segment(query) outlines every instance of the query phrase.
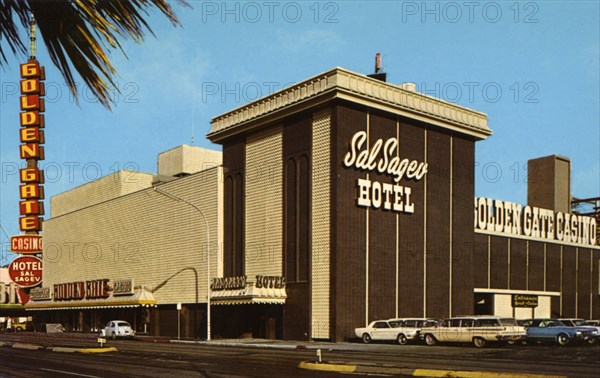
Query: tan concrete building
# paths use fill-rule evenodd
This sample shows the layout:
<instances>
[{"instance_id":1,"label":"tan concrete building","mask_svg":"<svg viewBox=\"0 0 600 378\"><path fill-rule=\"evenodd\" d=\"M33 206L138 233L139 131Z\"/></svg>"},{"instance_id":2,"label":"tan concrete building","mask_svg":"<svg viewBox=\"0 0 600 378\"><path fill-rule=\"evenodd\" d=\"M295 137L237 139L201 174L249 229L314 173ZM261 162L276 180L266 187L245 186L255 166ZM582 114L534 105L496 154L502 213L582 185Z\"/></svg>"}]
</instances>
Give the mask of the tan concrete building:
<instances>
[{"instance_id":1,"label":"tan concrete building","mask_svg":"<svg viewBox=\"0 0 600 378\"><path fill-rule=\"evenodd\" d=\"M207 256L210 256L211 277L221 276L222 272L221 246L223 242L222 229L222 173L220 152L188 146L181 146L159 155L158 175L126 171L121 171L86 184L51 198L52 218L44 223L44 268L43 287L32 292L32 299L26 308L37 311L39 321L62 323L68 329L82 331L95 331L110 319L126 319L139 330L158 334L177 335L177 304L181 302L181 314L184 320L181 332L185 336L198 336L206 331L199 324L204 313L207 295Z\"/></svg>"}]
</instances>

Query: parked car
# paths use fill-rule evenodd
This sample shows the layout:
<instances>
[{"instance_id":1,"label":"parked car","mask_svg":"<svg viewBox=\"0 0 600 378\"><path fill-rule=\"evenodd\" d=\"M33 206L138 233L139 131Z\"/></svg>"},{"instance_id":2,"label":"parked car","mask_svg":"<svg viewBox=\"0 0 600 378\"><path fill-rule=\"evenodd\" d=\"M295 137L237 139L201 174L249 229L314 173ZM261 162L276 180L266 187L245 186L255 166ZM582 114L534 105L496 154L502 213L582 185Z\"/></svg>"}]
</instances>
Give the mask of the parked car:
<instances>
[{"instance_id":1,"label":"parked car","mask_svg":"<svg viewBox=\"0 0 600 378\"><path fill-rule=\"evenodd\" d=\"M396 340L400 345L404 345L411 341L418 341L422 340L421 334L423 328L435 327L438 323L438 319L422 318L402 318L400 319L390 319L389 321L394 328L398 328Z\"/></svg>"},{"instance_id":2,"label":"parked car","mask_svg":"<svg viewBox=\"0 0 600 378\"><path fill-rule=\"evenodd\" d=\"M562 346L566 345L570 343L587 341L594 336L594 331L588 328L580 327L572 327L566 326L562 321L555 319L539 318L537 319L530 319L523 322L523 324L527 330L527 341L540 342L547 342L556 343Z\"/></svg>"},{"instance_id":3,"label":"parked car","mask_svg":"<svg viewBox=\"0 0 600 378\"><path fill-rule=\"evenodd\" d=\"M569 327L581 327L590 329L592 332L592 336L587 341L591 344L595 344L600 337L600 325L594 326L587 324L584 319L576 318L559 318L558 320L564 324Z\"/></svg>"},{"instance_id":4,"label":"parked car","mask_svg":"<svg viewBox=\"0 0 600 378\"><path fill-rule=\"evenodd\" d=\"M118 338L129 338L133 337L135 333L128 322L121 320L113 320L108 322L105 328L100 331L100 335L103 337L109 337L114 340Z\"/></svg>"},{"instance_id":5,"label":"parked car","mask_svg":"<svg viewBox=\"0 0 600 378\"><path fill-rule=\"evenodd\" d=\"M29 321L24 321L26 322L11 322L10 327L6 328L7 331L16 332L30 331L34 331L34 326L33 322Z\"/></svg>"},{"instance_id":6,"label":"parked car","mask_svg":"<svg viewBox=\"0 0 600 378\"><path fill-rule=\"evenodd\" d=\"M366 345L372 341L391 341L395 340L399 337L398 330L400 323L386 320L377 320L372 322L366 327L360 327L355 329L355 334L359 339L360 337Z\"/></svg>"},{"instance_id":7,"label":"parked car","mask_svg":"<svg viewBox=\"0 0 600 378\"><path fill-rule=\"evenodd\" d=\"M526 334L525 328L518 325L514 318L509 318L493 316L461 316L447 319L439 326L422 331L424 339L427 345L434 345L439 342L453 342L464 343L471 342L477 347L483 347L489 342L515 342L524 338Z\"/></svg>"}]
</instances>

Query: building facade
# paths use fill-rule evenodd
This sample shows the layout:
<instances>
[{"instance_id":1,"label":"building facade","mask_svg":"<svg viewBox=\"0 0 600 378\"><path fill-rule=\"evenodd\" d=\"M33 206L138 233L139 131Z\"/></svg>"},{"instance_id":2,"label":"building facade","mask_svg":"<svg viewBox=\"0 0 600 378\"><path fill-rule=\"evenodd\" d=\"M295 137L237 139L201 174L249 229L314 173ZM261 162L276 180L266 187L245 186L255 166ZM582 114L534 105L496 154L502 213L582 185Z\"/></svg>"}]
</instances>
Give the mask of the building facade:
<instances>
[{"instance_id":1,"label":"building facade","mask_svg":"<svg viewBox=\"0 0 600 378\"><path fill-rule=\"evenodd\" d=\"M207 256L210 256L210 277L220 276L221 269L219 247L222 243L221 222L222 169L220 152L188 146L181 146L159 155L158 175L127 171L121 171L73 189L51 199L52 217L44 223L44 267L42 287L32 290L31 299L26 306L40 323L62 323L66 330L89 332L100 330L109 320L120 319L129 321L138 332L187 337L201 337L206 334L206 327L200 325L206 317L207 279ZM178 330L178 315L183 322Z\"/></svg>"},{"instance_id":2,"label":"building facade","mask_svg":"<svg viewBox=\"0 0 600 378\"><path fill-rule=\"evenodd\" d=\"M521 317L561 315L600 318L599 260L596 219L571 214L562 207L569 182L560 159L551 158L556 184L550 192L534 186L527 206L488 199L474 199L475 144L491 135L485 114L418 93L412 84L394 85L340 68L336 68L214 118L207 138L223 147L222 160L210 169L183 169L187 154L183 147L168 152L157 177L123 171L116 181L122 184L126 175L140 175L140 185L130 190L89 185L61 195L78 197L53 200L52 218L44 224L44 285L50 294L25 306L47 317L71 317L70 322L85 332L101 319L121 315L151 333L174 336L179 307L187 337L205 337L207 308L212 309L211 327L214 337L253 337L301 340L346 340L353 337L353 329L375 319L398 317L444 317L469 314L495 314ZM55 300L61 284L105 279L110 298ZM128 304L114 298L115 282L130 287ZM133 260L115 265L115 247L120 257L130 252ZM200 213L205 213L209 231L209 243ZM556 197L554 202L544 202L549 194Z\"/></svg>"}]
</instances>

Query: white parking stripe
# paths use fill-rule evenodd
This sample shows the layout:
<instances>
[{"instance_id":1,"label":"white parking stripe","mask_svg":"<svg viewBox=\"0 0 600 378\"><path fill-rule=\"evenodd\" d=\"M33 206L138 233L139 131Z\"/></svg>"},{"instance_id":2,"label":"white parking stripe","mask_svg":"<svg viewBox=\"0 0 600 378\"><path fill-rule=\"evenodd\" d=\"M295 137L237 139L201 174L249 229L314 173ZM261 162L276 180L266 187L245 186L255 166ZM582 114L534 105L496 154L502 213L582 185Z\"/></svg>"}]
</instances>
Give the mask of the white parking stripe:
<instances>
[{"instance_id":1,"label":"white parking stripe","mask_svg":"<svg viewBox=\"0 0 600 378\"><path fill-rule=\"evenodd\" d=\"M63 374L77 376L82 377L97 378L101 378L98 376L88 375L70 372L44 368L40 368L40 370L51 372L55 372Z\"/></svg>"}]
</instances>

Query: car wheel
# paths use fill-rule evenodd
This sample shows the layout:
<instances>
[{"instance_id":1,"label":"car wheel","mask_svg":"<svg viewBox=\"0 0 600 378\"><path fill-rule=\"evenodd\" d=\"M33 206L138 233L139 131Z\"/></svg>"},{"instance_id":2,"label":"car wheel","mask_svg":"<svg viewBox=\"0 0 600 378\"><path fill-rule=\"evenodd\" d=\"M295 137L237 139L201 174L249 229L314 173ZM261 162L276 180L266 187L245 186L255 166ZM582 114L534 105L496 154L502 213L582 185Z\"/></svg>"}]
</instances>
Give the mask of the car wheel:
<instances>
[{"instance_id":1,"label":"car wheel","mask_svg":"<svg viewBox=\"0 0 600 378\"><path fill-rule=\"evenodd\" d=\"M367 334L369 333L364 333L362 338L363 342L363 343L367 344L371 342L371 335Z\"/></svg>"},{"instance_id":2,"label":"car wheel","mask_svg":"<svg viewBox=\"0 0 600 378\"><path fill-rule=\"evenodd\" d=\"M111 338L113 339L111 340L116 340L117 337L116 336L115 332L112 332Z\"/></svg>"},{"instance_id":3,"label":"car wheel","mask_svg":"<svg viewBox=\"0 0 600 378\"><path fill-rule=\"evenodd\" d=\"M475 337L473 340L474 345L479 348L484 347L486 344L487 343L485 339L481 337Z\"/></svg>"},{"instance_id":4,"label":"car wheel","mask_svg":"<svg viewBox=\"0 0 600 378\"><path fill-rule=\"evenodd\" d=\"M372 338L371 337L368 333L364 333L366 334L363 334L362 339L363 343L367 344L371 342Z\"/></svg>"},{"instance_id":5,"label":"car wheel","mask_svg":"<svg viewBox=\"0 0 600 378\"><path fill-rule=\"evenodd\" d=\"M427 334L425 337L425 341L427 345L432 346L436 344L437 342L436 338L432 335L431 334Z\"/></svg>"},{"instance_id":6,"label":"car wheel","mask_svg":"<svg viewBox=\"0 0 600 378\"><path fill-rule=\"evenodd\" d=\"M397 337L397 340L398 344L402 345L406 345L408 342L408 341L407 337L403 334L399 334Z\"/></svg>"},{"instance_id":7,"label":"car wheel","mask_svg":"<svg viewBox=\"0 0 600 378\"><path fill-rule=\"evenodd\" d=\"M562 346L564 346L568 344L570 340L568 335L564 333L562 333L557 336L557 343Z\"/></svg>"}]
</instances>

